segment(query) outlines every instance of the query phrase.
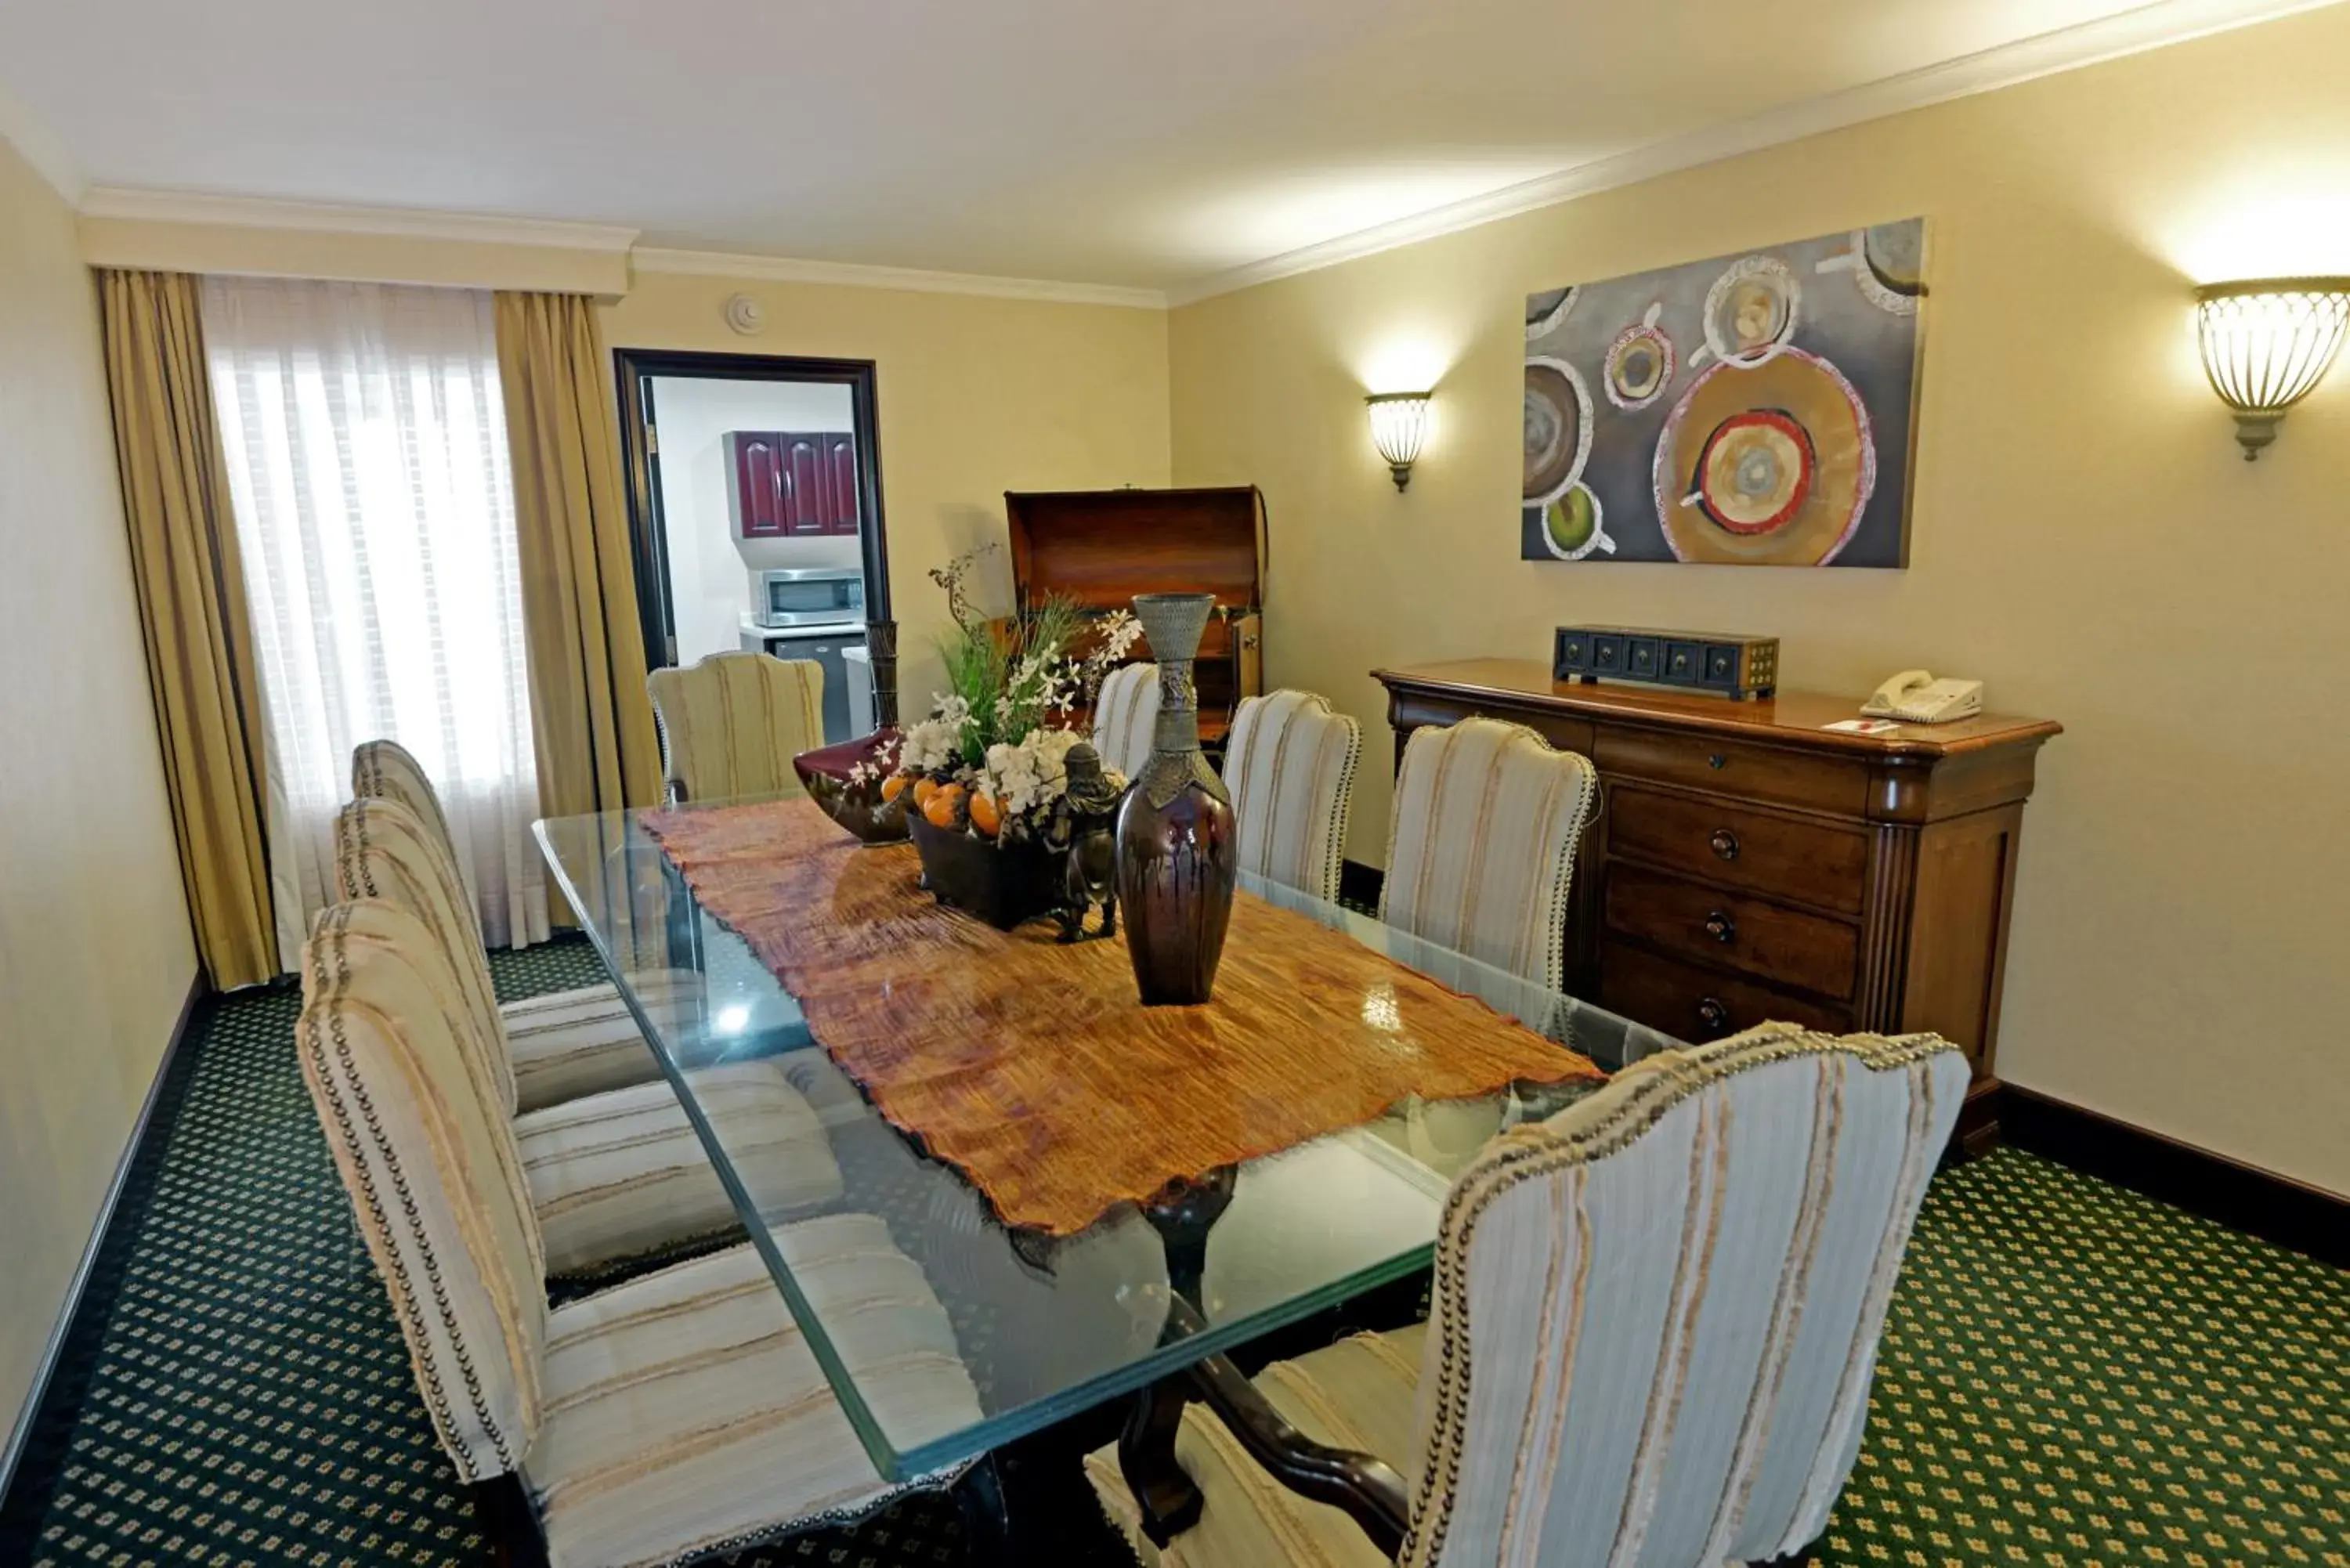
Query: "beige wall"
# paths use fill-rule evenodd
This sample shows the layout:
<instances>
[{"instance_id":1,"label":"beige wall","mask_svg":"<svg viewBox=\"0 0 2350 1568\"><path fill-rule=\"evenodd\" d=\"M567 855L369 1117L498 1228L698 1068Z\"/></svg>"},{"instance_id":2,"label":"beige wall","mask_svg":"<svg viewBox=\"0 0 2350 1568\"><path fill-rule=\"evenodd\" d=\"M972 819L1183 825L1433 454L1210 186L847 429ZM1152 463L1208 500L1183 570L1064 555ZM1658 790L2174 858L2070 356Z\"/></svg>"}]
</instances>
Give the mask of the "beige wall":
<instances>
[{"instance_id":1,"label":"beige wall","mask_svg":"<svg viewBox=\"0 0 2350 1568\"><path fill-rule=\"evenodd\" d=\"M78 254L73 214L4 141L0 141L0 621L15 656L0 691L0 1434L13 1424L195 968L161 771L118 493L92 282Z\"/></svg>"},{"instance_id":2,"label":"beige wall","mask_svg":"<svg viewBox=\"0 0 2350 1568\"><path fill-rule=\"evenodd\" d=\"M876 363L882 484L894 608L901 630L901 690L908 712L920 714L939 680L931 639L946 625L945 601L926 573L976 543L1004 537L1003 493L1008 490L1165 485L1169 481L1167 317L1157 310L640 272L629 296L605 312L612 346L873 359ZM735 334L722 317L723 301L745 291L765 306L765 327L755 338ZM1009 574L1001 554L993 562L995 603L1009 607Z\"/></svg>"},{"instance_id":3,"label":"beige wall","mask_svg":"<svg viewBox=\"0 0 2350 1568\"><path fill-rule=\"evenodd\" d=\"M2335 718L2350 660L2342 602L2350 574L2350 367L2338 368L2257 465L2246 466L2193 358L2190 280L2350 268L2350 7L2337 7L1765 151L1179 309L1170 327L1175 482L1262 483L1271 506L1268 680L1325 691L1367 726L1351 854L1376 864L1384 850L1388 733L1373 666L1486 653L1543 658L1552 626L1581 619L1777 633L1792 686L1855 694L1909 665L1982 678L1997 709L2055 716L2069 731L2045 750L2026 835L1999 1059L2009 1079L2310 1182L2350 1191L2350 1070L2337 1021L2350 1014L2350 965L2343 961L2350 836L2336 830L2350 766L2350 729ZM1931 303L1910 567L1903 573L1523 563L1516 557L1523 294L1922 212L1931 219ZM1398 496L1370 447L1361 395L1435 379L1440 428L1408 493Z\"/></svg>"}]
</instances>

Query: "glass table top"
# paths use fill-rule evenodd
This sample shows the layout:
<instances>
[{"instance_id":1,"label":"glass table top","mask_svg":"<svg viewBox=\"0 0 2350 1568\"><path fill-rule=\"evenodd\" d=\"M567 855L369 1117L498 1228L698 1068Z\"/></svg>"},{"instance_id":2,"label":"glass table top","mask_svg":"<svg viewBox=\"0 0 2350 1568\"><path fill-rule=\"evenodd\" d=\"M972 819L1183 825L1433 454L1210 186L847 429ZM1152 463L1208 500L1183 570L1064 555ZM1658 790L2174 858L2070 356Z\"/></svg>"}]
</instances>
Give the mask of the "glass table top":
<instances>
[{"instance_id":1,"label":"glass table top","mask_svg":"<svg viewBox=\"0 0 2350 1568\"><path fill-rule=\"evenodd\" d=\"M681 876L631 812L540 821L536 833L567 898L638 1019L756 1248L881 1476L897 1481L937 1471L1428 1266L1451 1179L1494 1133L1559 1109L1593 1085L1523 1084L1479 1100L1402 1103L1377 1120L1242 1164L1151 1214L1122 1203L1078 1235L1056 1239L1003 1226L975 1187L887 1122L812 1038L796 1002L743 941L700 908ZM979 1421L891 1403L847 1366L843 1332L855 1303L823 1305L788 1262L794 1224L840 1212L876 1216L945 1308L978 1397ZM1243 891L1304 914L1612 1069L1678 1044L1660 1033L1331 903L1245 875ZM837 1199L763 1210L749 1179L775 1129L711 1112L695 1087L710 1068L770 1059L811 1105L842 1177Z\"/></svg>"}]
</instances>

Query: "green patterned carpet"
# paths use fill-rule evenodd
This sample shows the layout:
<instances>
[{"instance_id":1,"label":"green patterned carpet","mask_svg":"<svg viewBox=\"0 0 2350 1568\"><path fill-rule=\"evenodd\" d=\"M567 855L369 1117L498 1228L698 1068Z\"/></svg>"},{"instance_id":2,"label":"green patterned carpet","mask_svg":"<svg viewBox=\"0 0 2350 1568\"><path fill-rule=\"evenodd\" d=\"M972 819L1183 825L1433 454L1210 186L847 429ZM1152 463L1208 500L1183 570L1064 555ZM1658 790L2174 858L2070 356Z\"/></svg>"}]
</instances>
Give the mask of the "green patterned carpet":
<instances>
[{"instance_id":1,"label":"green patterned carpet","mask_svg":"<svg viewBox=\"0 0 2350 1568\"><path fill-rule=\"evenodd\" d=\"M2350 1563L2350 1276L2016 1151L2002 1151L1936 1181L1893 1308L1860 1464L1815 1561L1837 1568L1879 1565ZM382 1293L358 1242L290 1050L297 998L277 990L221 1004L190 1042L178 1108L125 1202L57 1389L0 1520L0 1563L477 1566L491 1558L433 1441ZM964 1558L954 1506L919 1499L855 1530L811 1535L739 1562L845 1568L951 1568ZM1074 1478L1075 1443L1012 1455L1006 1478L1039 1563L1128 1563ZM592 953L574 941L495 960L502 992L517 995L596 979Z\"/></svg>"}]
</instances>

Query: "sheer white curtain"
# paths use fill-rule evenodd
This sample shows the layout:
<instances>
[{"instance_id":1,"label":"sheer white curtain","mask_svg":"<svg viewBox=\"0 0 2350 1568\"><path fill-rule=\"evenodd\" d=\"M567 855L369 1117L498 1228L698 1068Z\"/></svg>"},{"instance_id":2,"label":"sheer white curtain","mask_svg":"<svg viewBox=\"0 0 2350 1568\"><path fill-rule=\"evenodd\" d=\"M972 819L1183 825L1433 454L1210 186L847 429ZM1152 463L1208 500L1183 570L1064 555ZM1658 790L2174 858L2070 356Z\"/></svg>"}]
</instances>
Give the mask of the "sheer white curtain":
<instances>
[{"instance_id":1,"label":"sheer white curtain","mask_svg":"<svg viewBox=\"0 0 2350 1568\"><path fill-rule=\"evenodd\" d=\"M214 276L205 281L204 326L218 416L229 467L269 724L268 835L281 956L293 970L312 914L334 899L331 818L349 794L349 753L358 742L388 735L415 753L438 789L490 943L520 946L548 935L543 867L528 831L539 805L527 689L515 520L490 294L475 291Z\"/></svg>"}]
</instances>

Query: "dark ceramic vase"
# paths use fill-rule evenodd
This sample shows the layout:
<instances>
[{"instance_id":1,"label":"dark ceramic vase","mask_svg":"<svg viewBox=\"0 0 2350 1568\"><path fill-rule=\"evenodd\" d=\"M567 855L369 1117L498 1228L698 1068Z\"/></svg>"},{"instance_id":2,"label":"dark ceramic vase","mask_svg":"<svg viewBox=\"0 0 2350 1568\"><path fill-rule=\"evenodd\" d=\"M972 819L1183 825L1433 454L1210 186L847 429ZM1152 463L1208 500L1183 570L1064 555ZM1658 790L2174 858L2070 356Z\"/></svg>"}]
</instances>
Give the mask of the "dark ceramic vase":
<instances>
[{"instance_id":1,"label":"dark ceramic vase","mask_svg":"<svg viewBox=\"0 0 2350 1568\"><path fill-rule=\"evenodd\" d=\"M1192 663L1215 598L1211 594L1149 594L1132 600L1159 669L1160 700L1152 753L1120 806L1117 832L1118 901L1124 913L1128 950L1142 1001L1146 1005L1203 1003L1210 999L1229 922L1238 867L1235 821L1228 794L1201 752Z\"/></svg>"}]
</instances>

